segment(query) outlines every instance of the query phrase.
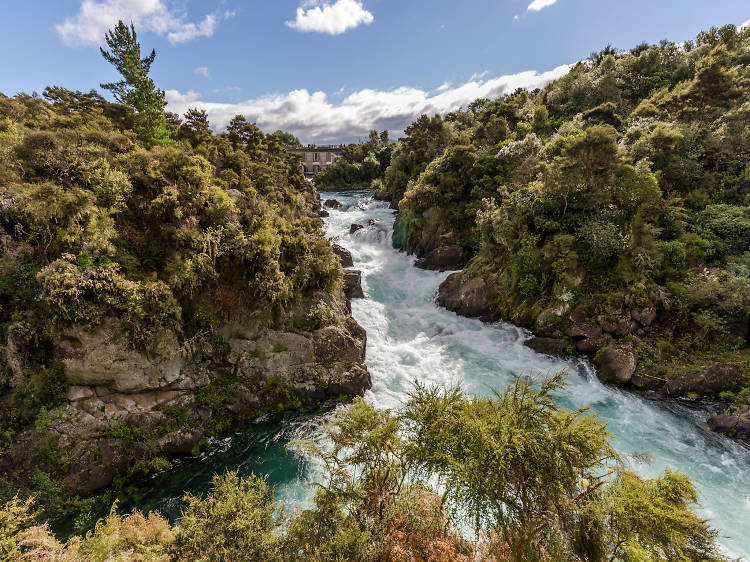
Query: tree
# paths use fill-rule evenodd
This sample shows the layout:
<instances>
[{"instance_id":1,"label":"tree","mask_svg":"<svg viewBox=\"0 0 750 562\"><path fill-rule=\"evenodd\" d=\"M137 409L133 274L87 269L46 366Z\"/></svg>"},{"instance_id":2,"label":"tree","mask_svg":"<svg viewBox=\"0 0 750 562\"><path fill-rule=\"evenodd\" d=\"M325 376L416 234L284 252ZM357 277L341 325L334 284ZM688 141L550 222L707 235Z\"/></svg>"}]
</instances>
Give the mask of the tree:
<instances>
[{"instance_id":1,"label":"tree","mask_svg":"<svg viewBox=\"0 0 750 562\"><path fill-rule=\"evenodd\" d=\"M184 115L184 123L180 126L179 135L180 138L186 138L194 147L211 138L211 131L207 113L205 110L196 108L189 108Z\"/></svg>"},{"instance_id":2,"label":"tree","mask_svg":"<svg viewBox=\"0 0 750 562\"><path fill-rule=\"evenodd\" d=\"M117 69L123 78L120 82L103 84L100 86L112 92L117 101L130 107L133 112L134 129L138 138L147 148L161 144L168 144L170 140L164 108L166 104L163 91L156 89L153 80L148 77L149 72L156 55L155 49L146 58L141 58L141 50L133 24L128 27L120 20L115 28L106 32L105 39L110 51L100 48L102 56Z\"/></svg>"}]
</instances>

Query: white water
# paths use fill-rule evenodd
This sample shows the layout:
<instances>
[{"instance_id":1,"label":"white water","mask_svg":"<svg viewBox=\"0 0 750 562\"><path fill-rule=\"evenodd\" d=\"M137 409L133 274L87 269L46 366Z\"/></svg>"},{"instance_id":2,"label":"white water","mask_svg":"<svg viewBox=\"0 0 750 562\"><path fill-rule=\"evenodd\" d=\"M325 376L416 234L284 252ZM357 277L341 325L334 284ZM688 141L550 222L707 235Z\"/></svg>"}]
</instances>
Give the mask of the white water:
<instances>
[{"instance_id":1,"label":"white water","mask_svg":"<svg viewBox=\"0 0 750 562\"><path fill-rule=\"evenodd\" d=\"M528 334L515 326L500 323L491 325L460 317L435 305L433 301L437 288L448 274L425 271L413 267L413 259L394 250L390 244L394 214L385 204L372 201L365 192L322 194L322 199L335 198L344 204L344 211L332 210L325 222L327 235L352 252L355 268L362 270L365 298L352 301L353 316L368 331L367 362L374 386L365 399L381 407L399 407L414 380L443 385L460 383L466 391L482 395L492 388L502 389L519 374L551 374L563 369L570 373L568 392L560 397L560 403L567 408L589 407L607 423L617 449L622 453L648 452L656 458L651 464L634 464L634 470L647 477L659 476L666 467L686 473L696 482L701 494L702 513L721 533L721 542L732 556L750 557L750 451L726 438L714 435L703 428L706 414L670 404L649 401L635 394L601 384L587 362L576 360L563 361L538 354L522 345ZM371 218L377 218L386 231L386 237L370 229L348 234L351 223L365 224ZM289 490L281 490L286 497Z\"/></svg>"}]
</instances>

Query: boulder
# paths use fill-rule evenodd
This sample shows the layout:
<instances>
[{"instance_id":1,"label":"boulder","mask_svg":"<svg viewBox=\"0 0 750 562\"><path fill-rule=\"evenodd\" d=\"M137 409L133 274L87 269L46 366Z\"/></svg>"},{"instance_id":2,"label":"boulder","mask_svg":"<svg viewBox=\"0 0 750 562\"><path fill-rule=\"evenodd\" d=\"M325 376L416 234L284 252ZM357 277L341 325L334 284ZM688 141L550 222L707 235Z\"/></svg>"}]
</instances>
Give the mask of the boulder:
<instances>
[{"instance_id":1,"label":"boulder","mask_svg":"<svg viewBox=\"0 0 750 562\"><path fill-rule=\"evenodd\" d=\"M637 365L638 356L631 344L623 343L612 343L600 350L597 354L594 359L597 368L599 377L604 382L608 382L620 384L625 384L629 383Z\"/></svg>"},{"instance_id":2,"label":"boulder","mask_svg":"<svg viewBox=\"0 0 750 562\"><path fill-rule=\"evenodd\" d=\"M578 351L584 353L594 353L609 343L612 339L607 336L603 335L598 337L591 337L576 341L575 346Z\"/></svg>"},{"instance_id":3,"label":"boulder","mask_svg":"<svg viewBox=\"0 0 750 562\"><path fill-rule=\"evenodd\" d=\"M665 382L663 378L652 376L642 369L636 371L631 378L630 383L634 386L644 390L655 390L661 388Z\"/></svg>"},{"instance_id":4,"label":"boulder","mask_svg":"<svg viewBox=\"0 0 750 562\"><path fill-rule=\"evenodd\" d=\"M417 261L415 265L422 269L443 271L460 269L464 263L463 249L458 246L448 246L450 247L437 248L428 253L425 257Z\"/></svg>"},{"instance_id":5,"label":"boulder","mask_svg":"<svg viewBox=\"0 0 750 562\"><path fill-rule=\"evenodd\" d=\"M565 342L559 339L544 337L533 337L523 343L524 345L532 349L538 353L556 356L564 355L566 347Z\"/></svg>"},{"instance_id":6,"label":"boulder","mask_svg":"<svg viewBox=\"0 0 750 562\"><path fill-rule=\"evenodd\" d=\"M690 392L700 395L716 396L723 391L730 391L737 390L742 384L740 369L737 365L727 364L710 366L704 370L666 381L664 389L668 395L683 395Z\"/></svg>"},{"instance_id":7,"label":"boulder","mask_svg":"<svg viewBox=\"0 0 750 562\"><path fill-rule=\"evenodd\" d=\"M334 199L329 199L324 201L324 207L335 209L339 210L342 209L342 204L338 201Z\"/></svg>"},{"instance_id":8,"label":"boulder","mask_svg":"<svg viewBox=\"0 0 750 562\"><path fill-rule=\"evenodd\" d=\"M373 194L373 199L379 201L386 201L390 202L392 199L391 194L384 190L375 190Z\"/></svg>"},{"instance_id":9,"label":"boulder","mask_svg":"<svg viewBox=\"0 0 750 562\"><path fill-rule=\"evenodd\" d=\"M360 298L364 298L364 293L361 286L361 271L350 269L344 269L344 292L348 299Z\"/></svg>"},{"instance_id":10,"label":"boulder","mask_svg":"<svg viewBox=\"0 0 750 562\"><path fill-rule=\"evenodd\" d=\"M318 213L321 218L329 217L330 215L330 214L327 210L323 209L320 209Z\"/></svg>"},{"instance_id":11,"label":"boulder","mask_svg":"<svg viewBox=\"0 0 750 562\"><path fill-rule=\"evenodd\" d=\"M355 223L354 223L350 225L349 234L353 234L359 230L363 229L364 227L363 225Z\"/></svg>"},{"instance_id":12,"label":"boulder","mask_svg":"<svg viewBox=\"0 0 750 562\"><path fill-rule=\"evenodd\" d=\"M488 319L492 318L493 314L490 303L497 293L496 279L494 275L473 277L464 272L451 274L439 287L437 298L438 304L462 316Z\"/></svg>"},{"instance_id":13,"label":"boulder","mask_svg":"<svg viewBox=\"0 0 750 562\"><path fill-rule=\"evenodd\" d=\"M650 327L656 318L657 315L655 311L651 309L645 309L641 311L631 311L631 317L636 321L643 327Z\"/></svg>"},{"instance_id":14,"label":"boulder","mask_svg":"<svg viewBox=\"0 0 750 562\"><path fill-rule=\"evenodd\" d=\"M602 329L598 326L592 323L586 322L579 323L576 323L570 326L567 331L567 336L574 338L598 338L602 336Z\"/></svg>"},{"instance_id":15,"label":"boulder","mask_svg":"<svg viewBox=\"0 0 750 562\"><path fill-rule=\"evenodd\" d=\"M353 259L351 253L345 248L337 244L332 244L332 248L334 253L340 258L341 264L343 268L348 268L353 267Z\"/></svg>"},{"instance_id":16,"label":"boulder","mask_svg":"<svg viewBox=\"0 0 750 562\"><path fill-rule=\"evenodd\" d=\"M747 419L748 412L743 416L721 414L710 417L707 421L708 428L712 431L726 435L730 437L750 443L750 420Z\"/></svg>"},{"instance_id":17,"label":"boulder","mask_svg":"<svg viewBox=\"0 0 750 562\"><path fill-rule=\"evenodd\" d=\"M610 334L620 337L626 335L631 329L631 318L623 318L612 316L607 316L601 315L597 317L597 321L602 330Z\"/></svg>"}]
</instances>

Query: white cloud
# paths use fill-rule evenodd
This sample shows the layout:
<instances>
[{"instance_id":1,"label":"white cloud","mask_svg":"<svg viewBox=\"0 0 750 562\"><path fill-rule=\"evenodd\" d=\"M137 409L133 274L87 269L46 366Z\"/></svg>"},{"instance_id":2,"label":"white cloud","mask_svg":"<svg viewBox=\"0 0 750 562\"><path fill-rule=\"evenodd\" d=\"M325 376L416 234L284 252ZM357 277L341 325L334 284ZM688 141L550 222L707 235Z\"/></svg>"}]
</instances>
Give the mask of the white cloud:
<instances>
[{"instance_id":1,"label":"white cloud","mask_svg":"<svg viewBox=\"0 0 750 562\"><path fill-rule=\"evenodd\" d=\"M116 25L117 21L133 22L139 30L146 30L165 37L173 44L183 43L199 37L209 37L213 35L220 20L233 17L236 12L226 11L223 15L209 14L200 22L191 22L186 20L186 14L170 7L169 0L81 0L81 5L77 15L66 18L64 22L54 25L64 44L71 46L82 45L101 45L106 31Z\"/></svg>"},{"instance_id":2,"label":"white cloud","mask_svg":"<svg viewBox=\"0 0 750 562\"><path fill-rule=\"evenodd\" d=\"M517 21L519 20L519 16L518 15L514 15L513 19L515 20L513 21Z\"/></svg>"},{"instance_id":3,"label":"white cloud","mask_svg":"<svg viewBox=\"0 0 750 562\"><path fill-rule=\"evenodd\" d=\"M350 142L365 137L371 129L388 130L395 136L401 134L405 127L421 114L443 114L466 106L477 98L495 98L521 87L531 89L543 86L567 73L572 65L565 65L543 73L532 71L486 79L474 79L455 87L440 88L433 93L407 86L388 91L367 89L351 93L339 102L333 103L325 92L311 92L305 89L295 90L286 94L274 94L238 103L218 103L201 99L200 95L192 91L185 93L173 90L166 91L169 110L182 114L190 107L205 109L215 130L223 130L233 116L241 113L268 133L280 129L293 133L306 143Z\"/></svg>"},{"instance_id":4,"label":"white cloud","mask_svg":"<svg viewBox=\"0 0 750 562\"><path fill-rule=\"evenodd\" d=\"M528 5L527 11L539 11L547 7L554 5L558 0L534 0Z\"/></svg>"},{"instance_id":5,"label":"white cloud","mask_svg":"<svg viewBox=\"0 0 750 562\"><path fill-rule=\"evenodd\" d=\"M743 30L747 28L750 28L750 20L748 20L738 26L738 28L739 30Z\"/></svg>"},{"instance_id":6,"label":"white cloud","mask_svg":"<svg viewBox=\"0 0 750 562\"><path fill-rule=\"evenodd\" d=\"M208 67L197 67L194 72L198 75L208 78L210 76L209 69Z\"/></svg>"},{"instance_id":7,"label":"white cloud","mask_svg":"<svg viewBox=\"0 0 750 562\"><path fill-rule=\"evenodd\" d=\"M361 0L337 0L332 4L325 0L309 0L297 8L295 21L287 21L286 25L293 29L304 32L326 33L332 35L338 35L364 24L371 24L374 20L373 14L366 10Z\"/></svg>"}]
</instances>

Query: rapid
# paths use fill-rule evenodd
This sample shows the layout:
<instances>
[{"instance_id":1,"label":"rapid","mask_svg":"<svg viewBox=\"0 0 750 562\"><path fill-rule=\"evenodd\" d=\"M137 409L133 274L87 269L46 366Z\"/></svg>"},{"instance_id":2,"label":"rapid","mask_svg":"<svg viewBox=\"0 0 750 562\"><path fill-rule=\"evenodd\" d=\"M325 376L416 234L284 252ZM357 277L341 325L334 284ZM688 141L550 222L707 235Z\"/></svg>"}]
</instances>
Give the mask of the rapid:
<instances>
[{"instance_id":1,"label":"rapid","mask_svg":"<svg viewBox=\"0 0 750 562\"><path fill-rule=\"evenodd\" d=\"M438 287L448 274L416 269L413 258L394 250L391 243L394 212L384 203L373 201L368 192L321 193L322 199L335 198L343 204L343 210L332 210L325 222L326 235L352 252L355 268L362 270L362 284L367 298L352 301L353 316L368 332L366 361L374 384L365 399L380 407L396 408L403 402L414 381L443 385L458 383L468 392L482 395L504 387L519 375L548 375L564 369L569 373L567 391L559 396L560 405L570 409L588 407L607 423L617 450L622 454L649 453L654 460L647 464L633 461L632 468L645 477L661 475L666 467L689 474L700 490L701 512L720 532L720 542L731 556L750 557L750 450L726 438L711 433L703 427L708 414L673 402L656 402L598 381L591 364L581 359L562 360L541 355L522 345L529 333L508 323L488 324L458 316L435 305L434 297ZM228 470L265 475L277 488L277 499L289 508L308 506L314 489L311 483L315 473L309 461L285 450L290 439L319 439L322 414L290 417L279 423L263 422L218 442L212 450L195 459L180 461L169 471L154 480L137 507L161 510L173 519L179 516L183 492L201 493L208 490L212 474ZM376 226L349 233L351 223L367 224L368 219L377 219Z\"/></svg>"}]
</instances>

